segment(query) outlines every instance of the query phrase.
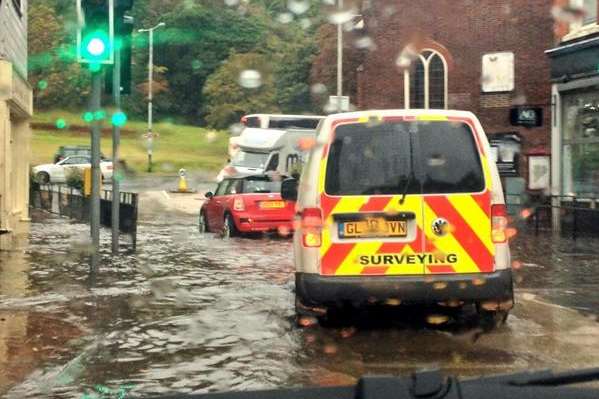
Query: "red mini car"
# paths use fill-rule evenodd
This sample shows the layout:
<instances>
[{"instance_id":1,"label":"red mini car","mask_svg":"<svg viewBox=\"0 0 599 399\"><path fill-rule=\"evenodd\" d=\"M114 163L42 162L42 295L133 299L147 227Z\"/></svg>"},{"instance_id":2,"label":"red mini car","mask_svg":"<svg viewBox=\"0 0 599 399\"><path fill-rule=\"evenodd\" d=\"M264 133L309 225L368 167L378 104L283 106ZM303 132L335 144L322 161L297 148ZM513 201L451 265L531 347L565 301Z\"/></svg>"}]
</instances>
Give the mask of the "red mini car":
<instances>
[{"instance_id":1,"label":"red mini car","mask_svg":"<svg viewBox=\"0 0 599 399\"><path fill-rule=\"evenodd\" d=\"M252 233L274 231L284 235L290 234L293 230L293 223L295 211L295 202L283 200L280 193L281 181L274 181L267 176L249 176L238 178L227 178L219 183L215 192L207 192L205 195L207 199L200 209L199 220L199 232L214 232L221 233L225 238L246 233Z\"/></svg>"}]
</instances>

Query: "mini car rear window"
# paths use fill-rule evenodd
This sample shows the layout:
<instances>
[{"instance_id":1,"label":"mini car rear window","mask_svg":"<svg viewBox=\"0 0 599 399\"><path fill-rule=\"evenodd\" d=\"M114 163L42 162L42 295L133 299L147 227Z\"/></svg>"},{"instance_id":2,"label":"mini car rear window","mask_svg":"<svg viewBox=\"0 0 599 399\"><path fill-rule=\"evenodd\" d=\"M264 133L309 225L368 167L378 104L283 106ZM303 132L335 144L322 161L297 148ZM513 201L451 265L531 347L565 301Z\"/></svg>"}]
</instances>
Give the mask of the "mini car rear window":
<instances>
[{"instance_id":1,"label":"mini car rear window","mask_svg":"<svg viewBox=\"0 0 599 399\"><path fill-rule=\"evenodd\" d=\"M372 124L349 124L338 127L335 132L335 137L329 151L326 174L325 191L331 195L382 195L407 193L418 194L481 192L484 188L484 178L481 163L473 133L467 124L442 121L429 122L420 121L416 122L399 122Z\"/></svg>"}]
</instances>

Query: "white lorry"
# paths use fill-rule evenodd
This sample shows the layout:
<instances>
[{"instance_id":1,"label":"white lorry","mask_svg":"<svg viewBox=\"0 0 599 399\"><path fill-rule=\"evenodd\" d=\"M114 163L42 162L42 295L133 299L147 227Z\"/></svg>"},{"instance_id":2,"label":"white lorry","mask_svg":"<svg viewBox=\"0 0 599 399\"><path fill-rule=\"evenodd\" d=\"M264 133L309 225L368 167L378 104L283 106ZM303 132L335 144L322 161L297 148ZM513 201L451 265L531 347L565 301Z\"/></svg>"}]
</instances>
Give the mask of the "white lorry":
<instances>
[{"instance_id":1,"label":"white lorry","mask_svg":"<svg viewBox=\"0 0 599 399\"><path fill-rule=\"evenodd\" d=\"M299 171L310 149L310 143L316 139L316 129L290 129L286 130L254 128L245 128L237 142L238 149L228 164L219 174L216 180L221 181L225 176L240 175L252 175L272 172L285 176L289 176L295 171Z\"/></svg>"},{"instance_id":2,"label":"white lorry","mask_svg":"<svg viewBox=\"0 0 599 399\"><path fill-rule=\"evenodd\" d=\"M294 129L300 129L315 130L324 116L306 115L269 114L250 114L242 117L240 123L246 128L277 129L283 130ZM230 158L233 158L239 149L239 143L241 139L240 135L230 137L228 152Z\"/></svg>"}]
</instances>

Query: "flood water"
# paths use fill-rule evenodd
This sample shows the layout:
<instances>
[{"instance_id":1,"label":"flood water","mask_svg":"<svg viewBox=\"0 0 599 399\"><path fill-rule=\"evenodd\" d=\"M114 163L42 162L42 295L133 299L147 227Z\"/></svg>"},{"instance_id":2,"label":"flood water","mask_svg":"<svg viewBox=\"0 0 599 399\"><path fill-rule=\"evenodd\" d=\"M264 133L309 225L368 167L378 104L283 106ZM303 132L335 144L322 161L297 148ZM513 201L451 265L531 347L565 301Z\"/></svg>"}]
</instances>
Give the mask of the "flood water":
<instances>
[{"instance_id":1,"label":"flood water","mask_svg":"<svg viewBox=\"0 0 599 399\"><path fill-rule=\"evenodd\" d=\"M162 212L145 218L139 227L137 252L111 258L108 232L103 232L103 262L98 274L90 277L88 262L88 226L34 211L29 239L24 251L0 254L0 394L15 398L48 396L73 398L251 389L308 385L349 384L365 373L403 374L421 368L441 367L446 372L467 376L545 367L565 368L599 365L599 354L594 353L599 334L598 257L592 247L599 248L594 242L572 242L544 233L538 237L521 234L512 245L514 258L520 261L518 273L518 304L507 325L489 332L483 331L466 311L444 326L432 326L425 319L438 309L403 309L377 310L334 326L299 329L294 325L292 248L290 240L275 237L225 240L211 234L199 235L194 216Z\"/></svg>"}]
</instances>

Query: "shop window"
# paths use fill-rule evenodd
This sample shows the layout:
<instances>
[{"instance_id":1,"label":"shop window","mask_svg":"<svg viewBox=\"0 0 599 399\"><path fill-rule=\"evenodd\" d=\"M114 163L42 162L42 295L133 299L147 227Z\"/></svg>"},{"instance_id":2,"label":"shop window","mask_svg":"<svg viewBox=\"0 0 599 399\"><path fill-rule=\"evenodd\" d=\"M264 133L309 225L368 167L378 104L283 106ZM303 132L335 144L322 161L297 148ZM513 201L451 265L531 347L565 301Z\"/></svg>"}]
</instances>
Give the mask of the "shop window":
<instances>
[{"instance_id":1,"label":"shop window","mask_svg":"<svg viewBox=\"0 0 599 399\"><path fill-rule=\"evenodd\" d=\"M599 193L599 93L579 93L567 94L563 97L564 104L563 112L562 161L562 195L575 195L579 197L596 197Z\"/></svg>"},{"instance_id":2,"label":"shop window","mask_svg":"<svg viewBox=\"0 0 599 399\"><path fill-rule=\"evenodd\" d=\"M404 75L404 83L408 89L406 91L406 97L409 97L406 102L406 108L439 109L445 109L447 105L447 65L445 60L441 54L432 50L424 50L412 63L411 70Z\"/></svg>"}]
</instances>

